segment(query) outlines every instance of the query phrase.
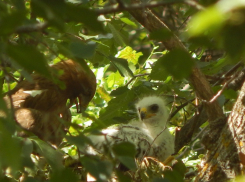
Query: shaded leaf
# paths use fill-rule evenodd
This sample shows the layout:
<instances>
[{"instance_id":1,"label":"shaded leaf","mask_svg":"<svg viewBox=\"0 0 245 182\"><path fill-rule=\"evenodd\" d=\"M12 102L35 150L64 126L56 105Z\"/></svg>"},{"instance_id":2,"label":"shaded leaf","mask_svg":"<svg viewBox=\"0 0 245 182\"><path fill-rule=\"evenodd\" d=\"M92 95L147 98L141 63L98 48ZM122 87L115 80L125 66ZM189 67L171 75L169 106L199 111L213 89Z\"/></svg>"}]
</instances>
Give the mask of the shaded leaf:
<instances>
[{"instance_id":1,"label":"shaded leaf","mask_svg":"<svg viewBox=\"0 0 245 182\"><path fill-rule=\"evenodd\" d=\"M108 23L108 27L109 27L113 35L113 37L117 43L119 45L123 47L127 46L126 45L120 32L110 23Z\"/></svg>"},{"instance_id":2,"label":"shaded leaf","mask_svg":"<svg viewBox=\"0 0 245 182\"><path fill-rule=\"evenodd\" d=\"M74 144L80 148L81 149L83 149L86 144L92 144L90 140L88 138L81 134L77 135L79 136L67 136L65 137L70 144Z\"/></svg>"},{"instance_id":3,"label":"shaded leaf","mask_svg":"<svg viewBox=\"0 0 245 182\"><path fill-rule=\"evenodd\" d=\"M31 139L36 144L38 152L39 153L43 156L44 156L47 161L51 166L54 170L61 170L63 168L62 159L62 155L61 153L57 151L48 144L42 140L37 137L29 137L29 139Z\"/></svg>"},{"instance_id":4,"label":"shaded leaf","mask_svg":"<svg viewBox=\"0 0 245 182\"><path fill-rule=\"evenodd\" d=\"M111 175L113 168L112 164L110 162L106 161L102 161L98 158L94 156L89 156L91 157L85 156L83 158L82 156L80 160L82 164L90 174L96 178L98 182L102 181L106 181Z\"/></svg>"},{"instance_id":5,"label":"shaded leaf","mask_svg":"<svg viewBox=\"0 0 245 182\"><path fill-rule=\"evenodd\" d=\"M20 10L22 11L15 11L10 14L4 15L6 16L1 17L0 21L0 25L1 29L0 30L0 34L6 34L13 33L15 31L15 27L16 28L22 24L26 17L26 13L28 13L24 10Z\"/></svg>"},{"instance_id":6,"label":"shaded leaf","mask_svg":"<svg viewBox=\"0 0 245 182\"><path fill-rule=\"evenodd\" d=\"M90 44L86 44L82 42L74 41L76 42L64 43L58 44L58 47L61 52L66 56L72 58L82 59L86 59L92 57L95 51L96 46L97 45L91 42Z\"/></svg>"},{"instance_id":7,"label":"shaded leaf","mask_svg":"<svg viewBox=\"0 0 245 182\"><path fill-rule=\"evenodd\" d=\"M52 173L50 181L53 182L78 182L79 180L78 176L72 171L73 170L69 168L65 168L60 171L56 171L53 173Z\"/></svg>"},{"instance_id":8,"label":"shaded leaf","mask_svg":"<svg viewBox=\"0 0 245 182\"><path fill-rule=\"evenodd\" d=\"M183 50L179 49L175 49L169 52L165 55L158 59L158 60L154 66L152 72L157 69L158 70L164 70L173 76L177 79L180 79L188 77L191 72L192 68L193 65L194 67L194 62L190 55L190 54Z\"/></svg>"},{"instance_id":9,"label":"shaded leaf","mask_svg":"<svg viewBox=\"0 0 245 182\"><path fill-rule=\"evenodd\" d=\"M112 61L111 62L118 70L123 77L127 76L132 77L134 76L133 73L130 68L129 69L128 63L125 59L117 58L111 56L108 58Z\"/></svg>"},{"instance_id":10,"label":"shaded leaf","mask_svg":"<svg viewBox=\"0 0 245 182\"><path fill-rule=\"evenodd\" d=\"M20 143L17 139L12 137L8 130L5 129L3 124L1 120L0 122L0 149L1 147L0 154L0 158L1 164L0 162L0 167L5 166L11 167L13 175L21 166L21 147Z\"/></svg>"},{"instance_id":11,"label":"shaded leaf","mask_svg":"<svg viewBox=\"0 0 245 182\"><path fill-rule=\"evenodd\" d=\"M135 161L136 150L135 145L129 142L120 142L122 143L114 144L112 147L112 149L114 153L121 163L131 170L135 170L137 169Z\"/></svg>"},{"instance_id":12,"label":"shaded leaf","mask_svg":"<svg viewBox=\"0 0 245 182\"><path fill-rule=\"evenodd\" d=\"M115 90L112 91L110 95L111 96L115 96L120 95L126 92L127 90L128 92L128 89L125 85L124 87L120 87Z\"/></svg>"},{"instance_id":13,"label":"shaded leaf","mask_svg":"<svg viewBox=\"0 0 245 182\"><path fill-rule=\"evenodd\" d=\"M161 28L163 29L159 29L150 33L150 39L161 41L169 39L173 34L171 31L165 28Z\"/></svg>"},{"instance_id":14,"label":"shaded leaf","mask_svg":"<svg viewBox=\"0 0 245 182\"><path fill-rule=\"evenodd\" d=\"M170 182L184 182L184 175L186 171L186 168L184 164L181 160L177 160L179 161L173 165L172 170L166 170L162 173L164 173L164 178L165 178Z\"/></svg>"},{"instance_id":15,"label":"shaded leaf","mask_svg":"<svg viewBox=\"0 0 245 182\"><path fill-rule=\"evenodd\" d=\"M69 48L72 54L76 57L80 58L84 58L84 59L92 57L95 51L96 44L92 42L89 44L85 44L81 42L71 42L69 46Z\"/></svg>"},{"instance_id":16,"label":"shaded leaf","mask_svg":"<svg viewBox=\"0 0 245 182\"><path fill-rule=\"evenodd\" d=\"M74 21L83 23L84 25L94 31L99 32L103 32L103 29L102 22L100 22L97 20L98 16L95 11L92 10L87 8L75 5L70 4L66 6L67 10L67 15L69 19Z\"/></svg>"},{"instance_id":17,"label":"shaded leaf","mask_svg":"<svg viewBox=\"0 0 245 182\"><path fill-rule=\"evenodd\" d=\"M50 73L49 72L47 63L45 58L43 54L38 51L35 47L24 45L19 45L13 46L15 45L9 45L7 48L7 52L10 57L14 59L14 61L25 69L31 72L34 71L35 71L45 76L50 77Z\"/></svg>"}]
</instances>

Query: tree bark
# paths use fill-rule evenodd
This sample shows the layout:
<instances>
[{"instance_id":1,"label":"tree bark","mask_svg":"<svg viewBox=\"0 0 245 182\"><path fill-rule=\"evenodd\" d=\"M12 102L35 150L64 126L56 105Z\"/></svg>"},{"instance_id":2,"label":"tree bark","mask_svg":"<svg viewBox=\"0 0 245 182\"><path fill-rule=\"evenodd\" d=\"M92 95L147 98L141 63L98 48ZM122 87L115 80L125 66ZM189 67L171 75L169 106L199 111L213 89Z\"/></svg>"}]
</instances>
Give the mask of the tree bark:
<instances>
[{"instance_id":1,"label":"tree bark","mask_svg":"<svg viewBox=\"0 0 245 182\"><path fill-rule=\"evenodd\" d=\"M245 126L245 119L244 115L245 111L245 82L244 82L238 98L234 106L226 124L224 126L222 120L219 125L219 121L215 122L217 124L215 125L210 124L209 131L207 131L203 139L203 143L207 149L207 153L205 157L205 161L200 167L199 175L197 176L196 181L226 181L240 175L243 169L243 165L245 164L245 134L244 130Z\"/></svg>"}]
</instances>

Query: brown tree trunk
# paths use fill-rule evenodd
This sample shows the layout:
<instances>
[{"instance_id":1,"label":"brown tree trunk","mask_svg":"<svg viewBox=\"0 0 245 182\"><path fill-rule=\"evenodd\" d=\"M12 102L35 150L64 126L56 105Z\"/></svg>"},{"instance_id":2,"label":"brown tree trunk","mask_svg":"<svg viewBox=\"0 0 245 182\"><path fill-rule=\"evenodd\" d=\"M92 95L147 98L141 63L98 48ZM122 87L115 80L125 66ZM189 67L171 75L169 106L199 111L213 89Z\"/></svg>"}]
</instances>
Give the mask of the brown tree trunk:
<instances>
[{"instance_id":1,"label":"brown tree trunk","mask_svg":"<svg viewBox=\"0 0 245 182\"><path fill-rule=\"evenodd\" d=\"M205 158L205 162L200 166L200 170L198 175L195 181L226 181L239 175L240 175L243 169L243 165L245 164L245 129L245 120L244 116L245 112L245 82L244 82L237 100L228 119L227 123L224 126L222 120L220 126L218 119L215 125L210 124L209 130L204 137L203 142L207 149L208 150Z\"/></svg>"}]
</instances>

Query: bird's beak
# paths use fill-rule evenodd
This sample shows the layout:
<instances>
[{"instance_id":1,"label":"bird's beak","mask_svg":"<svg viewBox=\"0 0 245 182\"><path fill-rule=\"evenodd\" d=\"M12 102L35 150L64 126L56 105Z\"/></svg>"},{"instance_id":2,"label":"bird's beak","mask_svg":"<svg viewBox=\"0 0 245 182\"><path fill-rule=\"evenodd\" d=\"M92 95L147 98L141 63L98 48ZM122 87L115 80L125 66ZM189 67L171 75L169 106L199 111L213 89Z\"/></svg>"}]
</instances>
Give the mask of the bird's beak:
<instances>
[{"instance_id":1,"label":"bird's beak","mask_svg":"<svg viewBox=\"0 0 245 182\"><path fill-rule=\"evenodd\" d=\"M81 107L77 107L77 113L81 113L85 111L87 107L88 104L84 105L84 98L83 94L81 94L78 96L79 106Z\"/></svg>"},{"instance_id":2,"label":"bird's beak","mask_svg":"<svg viewBox=\"0 0 245 182\"><path fill-rule=\"evenodd\" d=\"M140 118L143 122L144 119L147 119L155 115L155 114L148 111L147 108L141 108L140 113Z\"/></svg>"}]
</instances>

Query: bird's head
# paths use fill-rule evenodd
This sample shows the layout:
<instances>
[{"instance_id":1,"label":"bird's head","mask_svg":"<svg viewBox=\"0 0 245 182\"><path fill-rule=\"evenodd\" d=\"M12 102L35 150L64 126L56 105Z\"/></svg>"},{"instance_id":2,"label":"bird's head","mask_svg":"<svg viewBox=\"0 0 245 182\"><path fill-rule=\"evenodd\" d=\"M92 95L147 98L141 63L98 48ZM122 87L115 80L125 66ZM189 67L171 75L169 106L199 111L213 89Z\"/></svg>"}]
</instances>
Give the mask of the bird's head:
<instances>
[{"instance_id":1,"label":"bird's head","mask_svg":"<svg viewBox=\"0 0 245 182\"><path fill-rule=\"evenodd\" d=\"M139 120L143 122L147 125L156 126L162 125L162 126L166 124L168 116L168 114L166 106L164 101L161 97L155 96L146 96L148 97L144 97L141 99L136 103L136 107L139 118Z\"/></svg>"},{"instance_id":2,"label":"bird's head","mask_svg":"<svg viewBox=\"0 0 245 182\"><path fill-rule=\"evenodd\" d=\"M61 81L65 83L65 87L64 92L67 98L69 98L72 104L75 103L77 108L77 111L80 112L86 109L87 106L93 97L95 93L96 89L96 78L94 74L91 70L87 65L85 61L80 60L81 64L77 62L71 60L67 60L54 65L53 67L56 69L60 69L64 72L59 78Z\"/></svg>"}]
</instances>

